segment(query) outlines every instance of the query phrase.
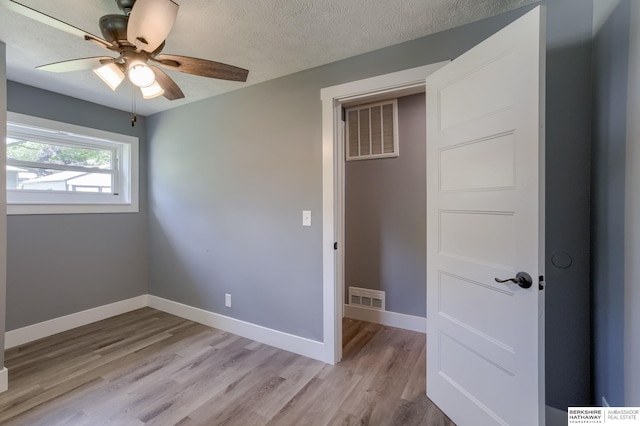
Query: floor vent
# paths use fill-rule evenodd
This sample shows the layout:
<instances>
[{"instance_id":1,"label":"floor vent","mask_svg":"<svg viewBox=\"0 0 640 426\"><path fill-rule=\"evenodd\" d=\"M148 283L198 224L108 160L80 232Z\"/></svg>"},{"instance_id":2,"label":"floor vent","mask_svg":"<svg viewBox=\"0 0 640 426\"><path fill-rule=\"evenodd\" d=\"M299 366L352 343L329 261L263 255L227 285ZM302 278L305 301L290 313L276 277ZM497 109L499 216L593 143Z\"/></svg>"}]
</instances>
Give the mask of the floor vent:
<instances>
[{"instance_id":1,"label":"floor vent","mask_svg":"<svg viewBox=\"0 0 640 426\"><path fill-rule=\"evenodd\" d=\"M383 291L354 287L349 287L349 305L360 306L385 311L385 292Z\"/></svg>"}]
</instances>

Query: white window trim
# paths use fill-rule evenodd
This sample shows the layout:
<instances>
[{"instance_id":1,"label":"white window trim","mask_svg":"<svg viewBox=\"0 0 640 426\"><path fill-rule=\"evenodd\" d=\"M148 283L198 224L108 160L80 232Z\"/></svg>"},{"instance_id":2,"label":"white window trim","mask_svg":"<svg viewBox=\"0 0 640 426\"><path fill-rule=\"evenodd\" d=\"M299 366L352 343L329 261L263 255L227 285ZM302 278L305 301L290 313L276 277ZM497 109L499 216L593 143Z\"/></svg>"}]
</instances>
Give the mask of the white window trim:
<instances>
[{"instance_id":1,"label":"white window trim","mask_svg":"<svg viewBox=\"0 0 640 426\"><path fill-rule=\"evenodd\" d=\"M116 178L122 183L123 193L117 202L100 194L96 194L92 197L87 197L90 193L83 193L72 196L68 193L48 193L46 199L40 200L27 199L28 194L21 194L17 191L7 190L7 215L105 213L135 213L139 211L139 141L137 137L110 132L7 111L7 122L49 129L92 138L111 141L124 144L125 148L128 152L129 161L121 161L119 174ZM85 197L80 201L78 197Z\"/></svg>"}]
</instances>

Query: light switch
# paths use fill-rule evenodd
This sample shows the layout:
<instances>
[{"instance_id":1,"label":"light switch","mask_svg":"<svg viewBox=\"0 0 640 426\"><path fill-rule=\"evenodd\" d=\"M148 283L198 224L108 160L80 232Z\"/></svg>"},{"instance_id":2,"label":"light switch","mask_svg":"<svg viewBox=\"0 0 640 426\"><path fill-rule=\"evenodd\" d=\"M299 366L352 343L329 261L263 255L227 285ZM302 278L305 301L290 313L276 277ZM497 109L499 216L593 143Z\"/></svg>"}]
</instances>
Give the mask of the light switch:
<instances>
[{"instance_id":1,"label":"light switch","mask_svg":"<svg viewBox=\"0 0 640 426\"><path fill-rule=\"evenodd\" d=\"M311 211L309 210L303 210L303 226L311 226Z\"/></svg>"}]
</instances>

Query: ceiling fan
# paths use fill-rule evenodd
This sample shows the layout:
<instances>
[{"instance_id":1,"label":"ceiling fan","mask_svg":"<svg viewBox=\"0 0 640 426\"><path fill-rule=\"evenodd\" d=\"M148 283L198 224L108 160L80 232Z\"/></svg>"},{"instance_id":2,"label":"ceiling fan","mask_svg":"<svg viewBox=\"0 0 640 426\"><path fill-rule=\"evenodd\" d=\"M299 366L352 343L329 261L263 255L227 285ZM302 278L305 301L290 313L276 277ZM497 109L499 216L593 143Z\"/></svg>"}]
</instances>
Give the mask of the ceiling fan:
<instances>
[{"instance_id":1,"label":"ceiling fan","mask_svg":"<svg viewBox=\"0 0 640 426\"><path fill-rule=\"evenodd\" d=\"M243 82L247 80L248 70L217 62L184 56L161 53L166 39L174 24L179 6L173 0L114 0L124 14L111 14L100 17L99 26L104 39L94 35L13 0L0 0L7 8L30 18L89 41L118 54L117 57L106 56L92 57L64 61L36 67L49 72L66 72L91 69L114 91L127 76L131 83L140 88L144 99L150 99L161 95L170 100L180 99L185 97L180 88L160 67L167 69L204 77Z\"/></svg>"}]
</instances>

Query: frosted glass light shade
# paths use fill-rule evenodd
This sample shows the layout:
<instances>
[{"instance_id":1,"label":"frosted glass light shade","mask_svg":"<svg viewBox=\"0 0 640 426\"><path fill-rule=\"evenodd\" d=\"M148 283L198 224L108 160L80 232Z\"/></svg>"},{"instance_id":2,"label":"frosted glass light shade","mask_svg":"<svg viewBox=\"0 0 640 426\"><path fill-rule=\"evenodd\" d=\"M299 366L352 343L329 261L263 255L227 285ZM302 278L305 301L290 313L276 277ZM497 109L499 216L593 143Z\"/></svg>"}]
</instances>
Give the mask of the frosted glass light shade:
<instances>
[{"instance_id":1,"label":"frosted glass light shade","mask_svg":"<svg viewBox=\"0 0 640 426\"><path fill-rule=\"evenodd\" d=\"M108 63L98 68L93 70L95 74L99 76L102 80L106 84L113 90L115 90L125 78L125 75L119 67L114 63Z\"/></svg>"},{"instance_id":2,"label":"frosted glass light shade","mask_svg":"<svg viewBox=\"0 0 640 426\"><path fill-rule=\"evenodd\" d=\"M128 73L129 78L132 83L137 86L141 88L151 86L155 81L155 74L152 69L145 64L141 63L137 63L130 66Z\"/></svg>"},{"instance_id":3,"label":"frosted glass light shade","mask_svg":"<svg viewBox=\"0 0 640 426\"><path fill-rule=\"evenodd\" d=\"M149 99L157 97L163 94L165 92L156 80L152 84L146 87L142 87L140 88L144 99Z\"/></svg>"}]
</instances>

